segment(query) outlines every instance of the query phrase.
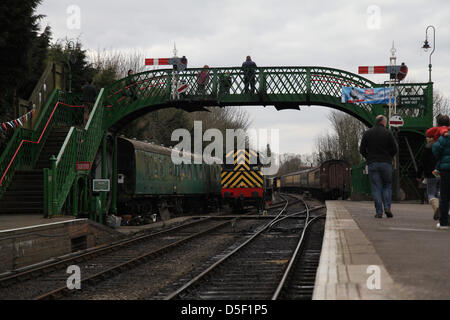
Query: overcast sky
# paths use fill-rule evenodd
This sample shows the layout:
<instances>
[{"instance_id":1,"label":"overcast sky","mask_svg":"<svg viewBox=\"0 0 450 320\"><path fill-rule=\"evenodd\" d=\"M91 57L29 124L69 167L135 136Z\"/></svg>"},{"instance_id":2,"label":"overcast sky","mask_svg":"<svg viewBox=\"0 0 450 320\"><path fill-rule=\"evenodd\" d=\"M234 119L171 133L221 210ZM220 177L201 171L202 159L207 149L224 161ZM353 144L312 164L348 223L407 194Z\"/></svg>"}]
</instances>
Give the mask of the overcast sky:
<instances>
[{"instance_id":1,"label":"overcast sky","mask_svg":"<svg viewBox=\"0 0 450 320\"><path fill-rule=\"evenodd\" d=\"M432 77L436 89L446 96L450 97L450 0L364 1L336 1L235 0L145 1L129 0L125 1L46 0L38 7L37 13L46 15L42 25L50 24L54 38L79 38L85 48L92 50L139 50L149 57L171 57L174 41L180 55L185 55L189 60L189 67L202 67L205 63L212 67L240 66L248 54L260 66L321 66L337 68L356 73L359 65L388 65L392 40L397 50L397 63L405 62L409 68L407 79L419 82L428 82L428 54L421 49L425 36L425 30L428 25L436 26L436 49L432 57L433 70ZM267 128L280 129L280 152L309 153L314 150L314 139L317 135L331 130L326 115L331 111L328 107L301 107L301 111L277 111L272 107L245 107L252 117L252 128ZM369 79L376 82L387 80L386 75L370 75ZM429 32L430 40L432 46L432 32Z\"/></svg>"}]
</instances>

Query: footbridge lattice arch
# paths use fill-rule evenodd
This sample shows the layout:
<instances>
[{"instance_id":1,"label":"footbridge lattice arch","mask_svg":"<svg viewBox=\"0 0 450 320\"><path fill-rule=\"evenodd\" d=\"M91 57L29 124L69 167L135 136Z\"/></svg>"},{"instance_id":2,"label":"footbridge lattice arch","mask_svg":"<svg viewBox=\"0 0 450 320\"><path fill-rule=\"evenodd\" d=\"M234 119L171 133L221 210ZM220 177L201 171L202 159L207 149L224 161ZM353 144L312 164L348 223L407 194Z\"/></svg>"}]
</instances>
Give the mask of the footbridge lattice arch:
<instances>
[{"instance_id":1,"label":"footbridge lattice arch","mask_svg":"<svg viewBox=\"0 0 450 320\"><path fill-rule=\"evenodd\" d=\"M72 125L61 149L58 154L51 162L51 167L43 170L44 182L44 213L49 216L59 214L64 205L73 201L72 209L75 215L78 211L77 198L84 197L84 211L88 206L88 187L84 188L83 195L79 195L77 189L72 187L82 178L87 187L88 172L78 171L75 164L85 162L92 163L101 149L102 159L106 159L107 131L115 131L125 124L153 110L170 107L175 107L190 111L204 110L205 106L223 106L274 105L278 110L287 109L297 109L302 105L320 105L338 109L354 116L370 127L377 114L387 114L387 106L364 104L359 105L341 102L341 89L344 85L366 88L381 86L358 75L345 71L331 68L310 66L312 67L260 67L255 70L255 93L246 92L243 69L236 68L187 69L174 76L173 70L155 70L141 73L117 81L107 88L101 89L87 122L83 127L79 124L75 127L74 114L81 108L63 108L62 105L78 106L77 97L55 89L39 116L38 123L32 130L19 129L0 158L0 169L3 173L4 180L0 185L0 198L4 194L16 171L33 168L50 129L61 124ZM432 125L433 83L409 83L395 86L400 105L398 111L403 117L405 124L401 131L421 135ZM408 147L406 157L413 159L420 153L422 142L418 142L417 146L410 145L406 138ZM207 71L207 81L203 87L198 85L198 73ZM106 213L106 192L100 192L102 212ZM174 94L176 88L183 83L188 88L182 95ZM113 176L111 186L113 195L117 193L117 176ZM102 177L107 178L106 165L102 162ZM413 168L410 163L403 166L405 174ZM30 144L37 150L29 152Z\"/></svg>"},{"instance_id":2,"label":"footbridge lattice arch","mask_svg":"<svg viewBox=\"0 0 450 320\"><path fill-rule=\"evenodd\" d=\"M225 106L272 105L279 110L286 109L297 109L302 105L315 105L331 107L350 114L371 127L377 114L387 114L387 105L341 103L342 87L374 88L382 86L356 74L333 68L309 66L311 67L261 67L256 69L255 80L255 93L246 92L243 68L187 69L175 76L171 69L147 71L120 80L105 88L104 102L106 106L104 124L105 129L120 127L143 114L160 108L177 107L189 111L203 110L204 106ZM405 122L404 129L419 130L432 124L432 83L411 83L396 85L397 97L416 97L412 105L409 100L398 108L398 113L402 115ZM199 86L198 75L202 72L206 72L207 80L204 87ZM180 95L173 93L180 84L186 84L188 89ZM226 76L230 77L227 85Z\"/></svg>"}]
</instances>

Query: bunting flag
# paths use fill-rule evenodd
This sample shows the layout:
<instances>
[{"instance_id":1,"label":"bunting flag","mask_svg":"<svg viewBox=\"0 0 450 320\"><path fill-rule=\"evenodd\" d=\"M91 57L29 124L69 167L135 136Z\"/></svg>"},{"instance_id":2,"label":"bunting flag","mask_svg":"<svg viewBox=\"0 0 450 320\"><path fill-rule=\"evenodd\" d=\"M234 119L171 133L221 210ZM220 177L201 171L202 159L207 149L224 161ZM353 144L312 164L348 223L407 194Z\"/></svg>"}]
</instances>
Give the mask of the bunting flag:
<instances>
[{"instance_id":1,"label":"bunting flag","mask_svg":"<svg viewBox=\"0 0 450 320\"><path fill-rule=\"evenodd\" d=\"M13 120L0 123L0 131L6 131L9 129L14 129L18 127L22 127L24 124L24 123L33 118L34 112L35 110L33 109L30 111L18 118Z\"/></svg>"}]
</instances>

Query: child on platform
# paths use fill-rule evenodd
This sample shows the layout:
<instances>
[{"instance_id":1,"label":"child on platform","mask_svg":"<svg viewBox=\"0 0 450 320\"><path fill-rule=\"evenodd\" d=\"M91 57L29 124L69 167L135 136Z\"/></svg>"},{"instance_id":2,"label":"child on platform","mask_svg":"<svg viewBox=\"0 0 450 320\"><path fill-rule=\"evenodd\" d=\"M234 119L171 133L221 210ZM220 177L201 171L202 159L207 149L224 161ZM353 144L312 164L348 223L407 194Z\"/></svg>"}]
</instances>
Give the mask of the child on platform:
<instances>
[{"instance_id":1,"label":"child on platform","mask_svg":"<svg viewBox=\"0 0 450 320\"><path fill-rule=\"evenodd\" d=\"M431 128L426 131L426 136L428 137L432 137L435 143L439 138L441 136L448 136L448 134L450 123L450 119L449 117L445 115L439 114L436 119L437 121L437 126ZM439 170L440 160L436 164L436 169L432 172L436 177L440 177Z\"/></svg>"}]
</instances>

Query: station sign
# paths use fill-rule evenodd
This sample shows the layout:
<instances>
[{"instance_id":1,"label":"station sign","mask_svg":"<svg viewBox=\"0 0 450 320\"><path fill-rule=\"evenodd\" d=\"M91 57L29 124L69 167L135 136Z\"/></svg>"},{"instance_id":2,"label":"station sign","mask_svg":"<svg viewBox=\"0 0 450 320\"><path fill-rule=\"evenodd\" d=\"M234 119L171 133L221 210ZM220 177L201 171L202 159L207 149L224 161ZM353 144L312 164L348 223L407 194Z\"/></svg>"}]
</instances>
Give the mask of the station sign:
<instances>
[{"instance_id":1,"label":"station sign","mask_svg":"<svg viewBox=\"0 0 450 320\"><path fill-rule=\"evenodd\" d=\"M93 191L96 192L109 192L110 190L110 179L93 179Z\"/></svg>"},{"instance_id":2,"label":"station sign","mask_svg":"<svg viewBox=\"0 0 450 320\"><path fill-rule=\"evenodd\" d=\"M417 108L421 109L425 108L425 96L423 95L400 95L398 98L398 106L404 108Z\"/></svg>"},{"instance_id":3,"label":"station sign","mask_svg":"<svg viewBox=\"0 0 450 320\"><path fill-rule=\"evenodd\" d=\"M83 161L81 162L76 162L76 170L79 171L87 171L91 170L91 162Z\"/></svg>"},{"instance_id":4,"label":"station sign","mask_svg":"<svg viewBox=\"0 0 450 320\"><path fill-rule=\"evenodd\" d=\"M393 115L389 120L389 126L392 127L400 127L404 125L404 122L401 116L399 115Z\"/></svg>"}]
</instances>

